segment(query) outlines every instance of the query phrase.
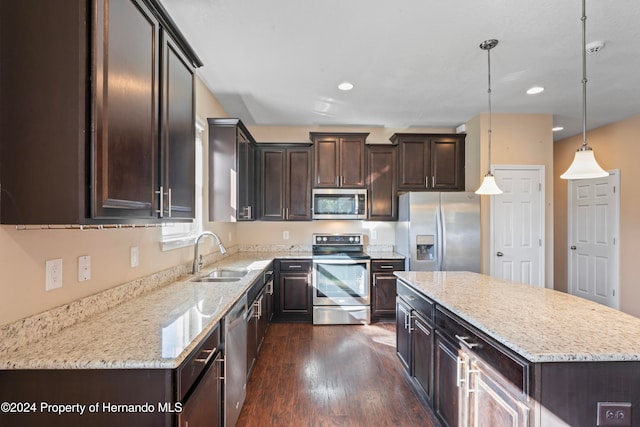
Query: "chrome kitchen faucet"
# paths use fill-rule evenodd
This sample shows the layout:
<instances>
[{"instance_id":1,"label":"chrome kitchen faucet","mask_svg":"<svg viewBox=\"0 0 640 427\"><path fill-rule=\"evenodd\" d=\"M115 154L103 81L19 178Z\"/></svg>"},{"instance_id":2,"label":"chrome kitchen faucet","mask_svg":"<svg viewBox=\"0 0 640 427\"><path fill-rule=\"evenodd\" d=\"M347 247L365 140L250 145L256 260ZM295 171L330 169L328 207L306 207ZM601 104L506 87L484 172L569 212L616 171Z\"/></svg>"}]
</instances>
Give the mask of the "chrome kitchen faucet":
<instances>
[{"instance_id":1,"label":"chrome kitchen faucet","mask_svg":"<svg viewBox=\"0 0 640 427\"><path fill-rule=\"evenodd\" d=\"M218 235L210 231L203 231L196 239L194 245L194 257L192 269L192 273L194 274L199 272L202 265L202 256L198 257L198 246L200 239L204 236L210 236L214 238L219 248L221 254L224 255L227 251Z\"/></svg>"}]
</instances>

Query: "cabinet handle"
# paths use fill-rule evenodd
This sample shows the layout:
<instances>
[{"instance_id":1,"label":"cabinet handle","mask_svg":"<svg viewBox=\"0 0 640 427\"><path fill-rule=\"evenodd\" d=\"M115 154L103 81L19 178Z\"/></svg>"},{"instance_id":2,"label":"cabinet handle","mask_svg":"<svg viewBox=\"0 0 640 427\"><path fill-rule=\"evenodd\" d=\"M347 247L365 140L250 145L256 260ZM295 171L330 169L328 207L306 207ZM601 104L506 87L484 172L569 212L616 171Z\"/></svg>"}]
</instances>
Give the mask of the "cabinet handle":
<instances>
[{"instance_id":1,"label":"cabinet handle","mask_svg":"<svg viewBox=\"0 0 640 427\"><path fill-rule=\"evenodd\" d=\"M202 350L203 353L209 353L209 354L205 359L199 358L195 359L196 362L203 363L206 365L216 353L214 348L211 350Z\"/></svg>"},{"instance_id":2,"label":"cabinet handle","mask_svg":"<svg viewBox=\"0 0 640 427\"><path fill-rule=\"evenodd\" d=\"M168 190L168 215L171 219L172 215L172 190L170 187Z\"/></svg>"},{"instance_id":3,"label":"cabinet handle","mask_svg":"<svg viewBox=\"0 0 640 427\"><path fill-rule=\"evenodd\" d=\"M291 265L287 268L300 268L303 266L299 265Z\"/></svg>"},{"instance_id":4,"label":"cabinet handle","mask_svg":"<svg viewBox=\"0 0 640 427\"><path fill-rule=\"evenodd\" d=\"M289 208L286 208L286 214L285 219L289 219Z\"/></svg>"},{"instance_id":5,"label":"cabinet handle","mask_svg":"<svg viewBox=\"0 0 640 427\"><path fill-rule=\"evenodd\" d=\"M429 180L428 176L425 176L425 188L428 188L429 187L428 182L429 184Z\"/></svg>"},{"instance_id":6,"label":"cabinet handle","mask_svg":"<svg viewBox=\"0 0 640 427\"><path fill-rule=\"evenodd\" d=\"M159 190L155 191L154 193L159 195L159 210L156 210L156 213L158 213L160 218L162 218L164 213L164 190L163 186L160 186Z\"/></svg>"},{"instance_id":7,"label":"cabinet handle","mask_svg":"<svg viewBox=\"0 0 640 427\"><path fill-rule=\"evenodd\" d=\"M470 349L480 346L480 344L478 343L468 342L467 340L471 337L467 336L461 336L456 334L455 337L466 347Z\"/></svg>"},{"instance_id":8,"label":"cabinet handle","mask_svg":"<svg viewBox=\"0 0 640 427\"><path fill-rule=\"evenodd\" d=\"M462 366L467 362L463 361L459 356L456 359L456 384L458 388L461 387L463 382L465 382L465 381L462 377L461 370L462 372Z\"/></svg>"},{"instance_id":9,"label":"cabinet handle","mask_svg":"<svg viewBox=\"0 0 640 427\"><path fill-rule=\"evenodd\" d=\"M383 269L392 269L394 268L393 265L381 265L380 268Z\"/></svg>"},{"instance_id":10,"label":"cabinet handle","mask_svg":"<svg viewBox=\"0 0 640 427\"><path fill-rule=\"evenodd\" d=\"M435 188L435 176L432 176L432 188Z\"/></svg>"},{"instance_id":11,"label":"cabinet handle","mask_svg":"<svg viewBox=\"0 0 640 427\"><path fill-rule=\"evenodd\" d=\"M247 207L248 211L248 219L252 219L252 206L249 206Z\"/></svg>"}]
</instances>

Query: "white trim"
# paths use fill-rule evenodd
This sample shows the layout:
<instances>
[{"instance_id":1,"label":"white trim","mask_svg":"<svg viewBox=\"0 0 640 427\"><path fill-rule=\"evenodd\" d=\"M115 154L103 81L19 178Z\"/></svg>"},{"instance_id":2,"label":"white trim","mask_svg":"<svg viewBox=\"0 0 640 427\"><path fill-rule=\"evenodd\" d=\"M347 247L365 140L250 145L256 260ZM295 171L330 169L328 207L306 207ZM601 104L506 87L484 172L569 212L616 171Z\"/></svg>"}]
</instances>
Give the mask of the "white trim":
<instances>
[{"instance_id":1,"label":"white trim","mask_svg":"<svg viewBox=\"0 0 640 427\"><path fill-rule=\"evenodd\" d=\"M545 215L546 197L545 165L492 165L491 172L495 174L495 170L529 170L538 171L538 175L540 180L540 194L541 200L540 207L541 229L539 252L540 265L539 276L542 282L541 287L547 287L545 264L546 258L546 219ZM489 262L489 274L494 277L495 255L495 245L494 236L495 226L494 222L495 202L495 196L490 197L490 210L489 214L490 222L490 228L489 233L490 237Z\"/></svg>"}]
</instances>

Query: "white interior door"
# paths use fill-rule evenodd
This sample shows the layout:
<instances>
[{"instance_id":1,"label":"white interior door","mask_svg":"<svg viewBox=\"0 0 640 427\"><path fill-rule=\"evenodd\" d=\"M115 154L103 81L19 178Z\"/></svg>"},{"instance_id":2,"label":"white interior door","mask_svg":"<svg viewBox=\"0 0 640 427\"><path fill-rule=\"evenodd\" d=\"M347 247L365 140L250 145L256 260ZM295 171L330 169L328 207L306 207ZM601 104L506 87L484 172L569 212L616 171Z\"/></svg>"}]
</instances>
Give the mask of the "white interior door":
<instances>
[{"instance_id":1,"label":"white interior door","mask_svg":"<svg viewBox=\"0 0 640 427\"><path fill-rule=\"evenodd\" d=\"M616 169L608 177L580 180L570 180L568 190L569 200L568 219L569 265L568 272L569 290L571 294L583 297L619 309L618 286L618 247L620 174Z\"/></svg>"},{"instance_id":2,"label":"white interior door","mask_svg":"<svg viewBox=\"0 0 640 427\"><path fill-rule=\"evenodd\" d=\"M503 194L492 196L491 205L492 216L491 227L492 231L491 252L491 275L502 279L544 287L544 184L544 166L502 166L495 166L493 172L498 186L503 190Z\"/></svg>"}]
</instances>

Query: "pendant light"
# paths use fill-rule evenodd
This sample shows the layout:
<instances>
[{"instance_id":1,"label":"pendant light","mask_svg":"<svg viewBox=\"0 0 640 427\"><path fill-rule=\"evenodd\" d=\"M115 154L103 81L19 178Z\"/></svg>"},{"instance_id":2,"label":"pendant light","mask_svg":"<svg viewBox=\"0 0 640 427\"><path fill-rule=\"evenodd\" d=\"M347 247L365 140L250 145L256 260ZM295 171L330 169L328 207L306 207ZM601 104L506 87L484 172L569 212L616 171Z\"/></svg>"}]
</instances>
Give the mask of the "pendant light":
<instances>
[{"instance_id":1,"label":"pendant light","mask_svg":"<svg viewBox=\"0 0 640 427\"><path fill-rule=\"evenodd\" d=\"M604 177L610 174L599 166L595 158L592 148L588 146L587 142L586 111L587 107L586 100L586 87L587 83L586 70L586 0L582 0L582 61L583 79L582 77L583 99L582 111L583 113L583 140L582 145L578 148L573 161L569 168L559 177L563 179L584 179Z\"/></svg>"},{"instance_id":2,"label":"pendant light","mask_svg":"<svg viewBox=\"0 0 640 427\"><path fill-rule=\"evenodd\" d=\"M490 39L480 43L480 48L487 51L488 57L488 98L489 114L488 137L488 170L480 187L475 192L476 194L483 195L494 195L501 194L504 192L496 185L495 178L491 172L491 138L492 134L491 123L492 112L491 105L491 75L490 54L490 50L497 46L498 40L494 39Z\"/></svg>"}]
</instances>

